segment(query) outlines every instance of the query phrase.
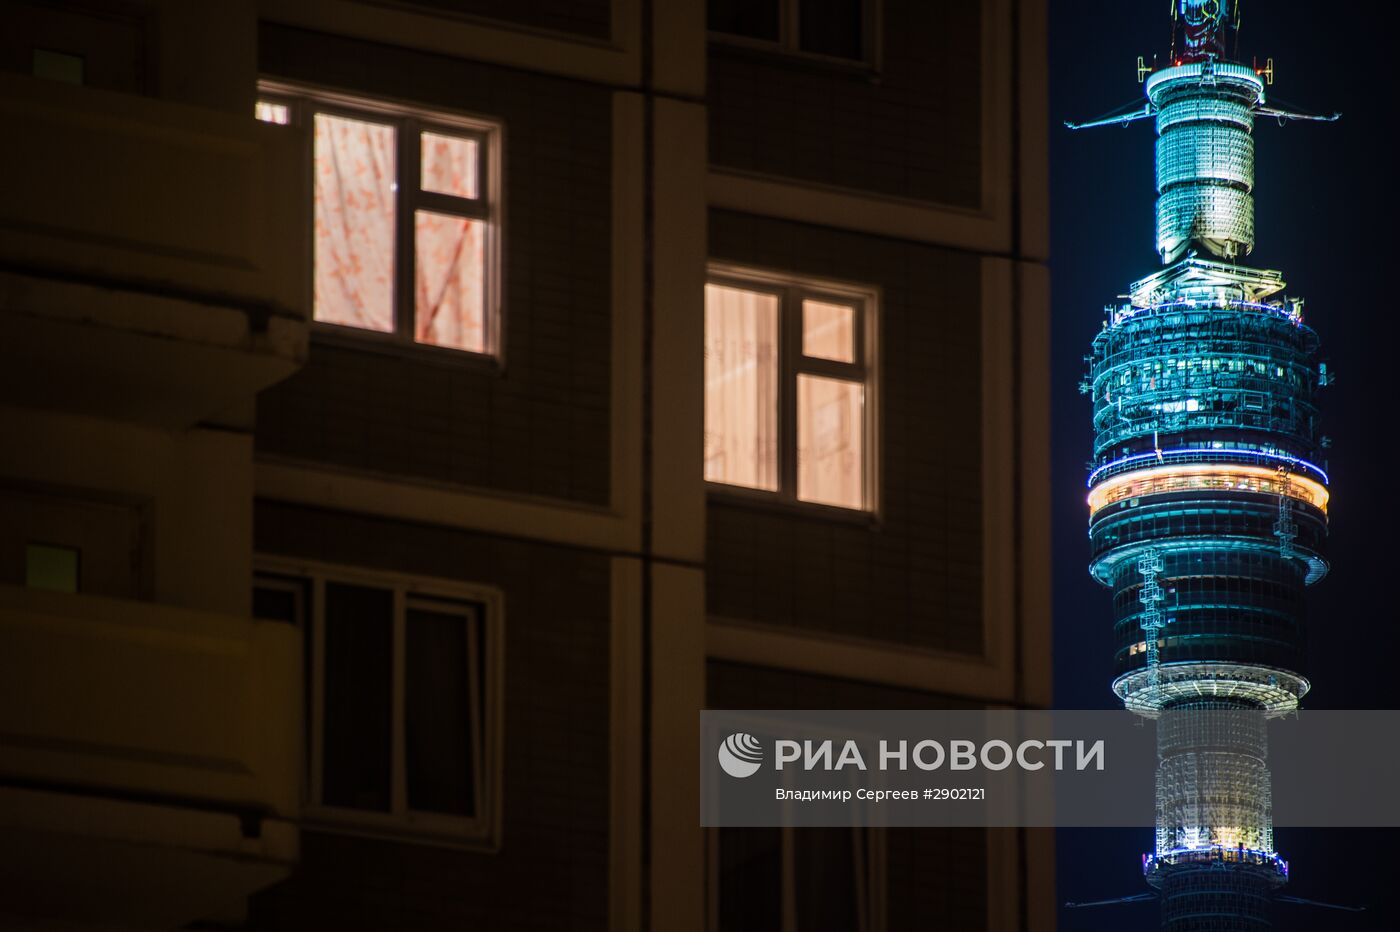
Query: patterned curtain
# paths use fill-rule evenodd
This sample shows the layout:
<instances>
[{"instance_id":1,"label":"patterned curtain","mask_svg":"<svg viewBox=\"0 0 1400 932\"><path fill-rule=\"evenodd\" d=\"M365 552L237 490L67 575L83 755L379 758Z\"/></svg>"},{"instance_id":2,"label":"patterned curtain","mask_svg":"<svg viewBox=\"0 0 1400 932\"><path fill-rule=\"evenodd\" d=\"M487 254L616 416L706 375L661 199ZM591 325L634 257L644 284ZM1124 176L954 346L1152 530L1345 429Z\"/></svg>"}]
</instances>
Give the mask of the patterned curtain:
<instances>
[{"instance_id":1,"label":"patterned curtain","mask_svg":"<svg viewBox=\"0 0 1400 932\"><path fill-rule=\"evenodd\" d=\"M386 332L393 331L393 297L395 242L395 129L391 126L325 114L315 114L315 201L314 312L315 320Z\"/></svg>"},{"instance_id":2,"label":"patterned curtain","mask_svg":"<svg viewBox=\"0 0 1400 932\"><path fill-rule=\"evenodd\" d=\"M416 313L415 338L420 342L476 352L485 352L483 284L484 262L484 224L478 221L419 210L416 214Z\"/></svg>"},{"instance_id":3,"label":"patterned curtain","mask_svg":"<svg viewBox=\"0 0 1400 932\"><path fill-rule=\"evenodd\" d=\"M326 114L315 115L315 320L385 332L394 332L394 288L396 241L396 131L393 126ZM414 216L415 275L413 336L419 342L477 352L487 350L484 320L485 222L420 209ZM422 186L427 191L461 197L477 196L476 141L423 133Z\"/></svg>"},{"instance_id":4,"label":"patterned curtain","mask_svg":"<svg viewBox=\"0 0 1400 932\"><path fill-rule=\"evenodd\" d=\"M478 352L486 351L483 296L485 224L464 218L419 211L415 217L416 234L415 338L421 342ZM477 142L473 139L425 132L421 134L420 184L424 191L465 198L478 198Z\"/></svg>"}]
</instances>

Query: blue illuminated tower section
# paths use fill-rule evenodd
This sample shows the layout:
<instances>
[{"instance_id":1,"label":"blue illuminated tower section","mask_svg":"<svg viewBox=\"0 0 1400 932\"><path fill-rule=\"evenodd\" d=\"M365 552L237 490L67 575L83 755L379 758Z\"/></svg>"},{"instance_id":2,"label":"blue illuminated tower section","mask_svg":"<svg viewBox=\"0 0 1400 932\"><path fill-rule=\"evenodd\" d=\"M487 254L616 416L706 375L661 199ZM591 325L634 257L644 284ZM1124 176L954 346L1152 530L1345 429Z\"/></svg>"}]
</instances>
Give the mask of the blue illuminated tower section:
<instances>
[{"instance_id":1,"label":"blue illuminated tower section","mask_svg":"<svg viewBox=\"0 0 1400 932\"><path fill-rule=\"evenodd\" d=\"M1132 284L1125 302L1111 307L1092 348L1084 390L1093 401L1094 441L1088 496L1092 575L1114 593L1115 691L1127 708L1158 720L1156 848L1143 859L1148 882L1162 895L1162 928L1174 931L1267 929L1269 903L1289 872L1273 840L1265 717L1293 710L1308 689L1303 606L1304 589L1324 577L1329 492L1320 449L1315 395L1328 379L1316 359L1317 337L1303 322L1301 300L1284 298L1282 274L1243 265L1254 246L1255 117L1308 118L1267 107L1266 86L1273 72L1229 60L1238 8L1215 0L1177 0L1171 57L1157 70L1139 65L1147 101L1140 109L1087 126L1156 120L1156 246L1165 268Z\"/></svg>"}]
</instances>

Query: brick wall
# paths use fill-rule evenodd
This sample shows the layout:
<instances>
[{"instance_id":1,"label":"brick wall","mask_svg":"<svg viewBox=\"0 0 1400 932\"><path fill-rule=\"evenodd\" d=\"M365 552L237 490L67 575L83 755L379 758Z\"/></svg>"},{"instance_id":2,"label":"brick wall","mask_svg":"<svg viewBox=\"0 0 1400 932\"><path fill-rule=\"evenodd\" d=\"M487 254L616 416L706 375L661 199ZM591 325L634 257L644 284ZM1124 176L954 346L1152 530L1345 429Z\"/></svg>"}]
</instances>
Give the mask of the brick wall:
<instances>
[{"instance_id":1,"label":"brick wall","mask_svg":"<svg viewBox=\"0 0 1400 932\"><path fill-rule=\"evenodd\" d=\"M708 76L710 161L717 166L958 206L978 207L981 199L981 3L933 3L926 0L884 0L879 70L869 71L746 50L711 41Z\"/></svg>"},{"instance_id":2,"label":"brick wall","mask_svg":"<svg viewBox=\"0 0 1400 932\"><path fill-rule=\"evenodd\" d=\"M968 253L717 210L710 217L710 254L713 259L876 285L881 291L878 325L879 522L849 522L737 502L712 492L708 509L707 610L710 615L972 654L981 650L980 263Z\"/></svg>"},{"instance_id":3,"label":"brick wall","mask_svg":"<svg viewBox=\"0 0 1400 932\"><path fill-rule=\"evenodd\" d=\"M505 633L503 815L500 852L479 853L305 831L301 865L290 879L256 896L251 903L252 929L368 928L385 929L453 928L599 930L606 929L609 807L609 574L607 557L577 550L447 529L264 502L256 505L255 538L258 553L497 585L504 591ZM549 895L539 896L540 878L549 878Z\"/></svg>"},{"instance_id":4,"label":"brick wall","mask_svg":"<svg viewBox=\"0 0 1400 932\"><path fill-rule=\"evenodd\" d=\"M435 351L407 349L391 352L315 339L305 369L259 397L257 451L352 468L591 503L608 501L610 338L610 96L601 88L433 55L264 24L261 32L260 65L265 75L491 117L504 123L503 370Z\"/></svg>"}]
</instances>

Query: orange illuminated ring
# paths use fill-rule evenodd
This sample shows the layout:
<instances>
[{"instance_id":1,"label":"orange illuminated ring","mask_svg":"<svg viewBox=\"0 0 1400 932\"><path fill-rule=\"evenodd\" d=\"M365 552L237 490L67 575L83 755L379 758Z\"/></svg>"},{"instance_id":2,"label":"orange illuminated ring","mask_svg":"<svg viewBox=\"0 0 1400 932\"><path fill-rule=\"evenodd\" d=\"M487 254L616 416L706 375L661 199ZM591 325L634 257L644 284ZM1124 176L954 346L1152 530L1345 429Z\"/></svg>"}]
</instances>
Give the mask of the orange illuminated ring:
<instances>
[{"instance_id":1,"label":"orange illuminated ring","mask_svg":"<svg viewBox=\"0 0 1400 932\"><path fill-rule=\"evenodd\" d=\"M1264 467L1243 465L1212 464L1173 465L1133 471L1112 478L1094 487L1087 498L1091 516L1106 506L1131 498L1158 494L1194 491L1237 491L1286 496L1313 506L1326 514L1329 497L1328 489L1317 481L1298 475L1281 475L1278 471Z\"/></svg>"}]
</instances>

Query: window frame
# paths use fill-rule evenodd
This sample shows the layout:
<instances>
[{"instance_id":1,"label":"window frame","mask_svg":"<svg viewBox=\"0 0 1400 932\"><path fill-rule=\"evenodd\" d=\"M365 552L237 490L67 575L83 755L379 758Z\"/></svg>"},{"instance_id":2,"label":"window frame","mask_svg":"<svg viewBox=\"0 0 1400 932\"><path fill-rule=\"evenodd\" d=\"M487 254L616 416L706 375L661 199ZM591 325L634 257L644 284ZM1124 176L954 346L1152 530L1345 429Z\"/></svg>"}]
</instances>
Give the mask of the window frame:
<instances>
[{"instance_id":1,"label":"window frame","mask_svg":"<svg viewBox=\"0 0 1400 932\"><path fill-rule=\"evenodd\" d=\"M888 844L886 830L878 826L850 826L853 862L857 875L852 877L853 884L865 883L863 909L860 909L862 892L857 885L857 908L860 925L852 932L886 932L888 924L889 881L888 866ZM797 832L792 823L776 826L779 832L780 887L779 896L780 926L777 932L799 932L797 901ZM706 886L706 932L725 932L719 926L721 897L721 829L717 827L705 828Z\"/></svg>"},{"instance_id":2,"label":"window frame","mask_svg":"<svg viewBox=\"0 0 1400 932\"><path fill-rule=\"evenodd\" d=\"M704 479L708 495L718 498L779 506L807 513L858 520L878 520L880 514L878 322L880 298L879 288L719 261L709 262L705 283L777 296L778 300L779 387L778 426L778 489L768 490ZM804 374L855 382L863 386L862 458L862 507L855 508L802 499L798 495L798 379ZM806 299L854 307L853 361L849 363L803 355L803 303Z\"/></svg>"},{"instance_id":3,"label":"window frame","mask_svg":"<svg viewBox=\"0 0 1400 932\"><path fill-rule=\"evenodd\" d=\"M489 851L499 851L503 792L504 662L504 595L500 589L488 585L393 573L317 562L258 557L254 560L253 587L291 590L300 602L301 617L296 621L307 655L303 664L307 679L304 692L302 791L304 825L335 833ZM386 813L322 804L325 679L325 590L328 582L383 589L392 592L390 807ZM471 701L485 704L476 711L481 733L473 762L475 774L475 815L468 817L411 809L407 806L406 633L408 609L419 606L438 613L466 614L475 605L480 638L470 626L467 638ZM478 641L485 654L473 664Z\"/></svg>"},{"instance_id":4,"label":"window frame","mask_svg":"<svg viewBox=\"0 0 1400 932\"><path fill-rule=\"evenodd\" d=\"M501 120L457 111L435 109L390 99L348 94L311 85L265 79L259 81L255 100L288 107L288 125L304 127L304 178L312 209L308 215L308 261L314 265L314 201L315 157L314 116L319 113L395 127L395 234L392 330L382 331L315 319L313 306L311 323L314 333L335 342L348 341L359 347L372 346L433 354L449 354L451 358L504 364L504 268L501 254L505 228L504 203L504 125ZM478 351L417 341L415 213L420 211L480 221L484 227L482 301L483 349ZM477 170L475 199L421 190L421 139L425 131L476 142Z\"/></svg>"},{"instance_id":5,"label":"window frame","mask_svg":"<svg viewBox=\"0 0 1400 932\"><path fill-rule=\"evenodd\" d=\"M779 35L775 41L713 30L706 28L707 39L710 43L735 49L793 59L817 65L860 72L877 72L881 71L882 47L880 36L883 19L883 0L860 0L863 35L861 57L851 58L804 50L801 46L801 0L772 0L779 5L778 27Z\"/></svg>"}]
</instances>

